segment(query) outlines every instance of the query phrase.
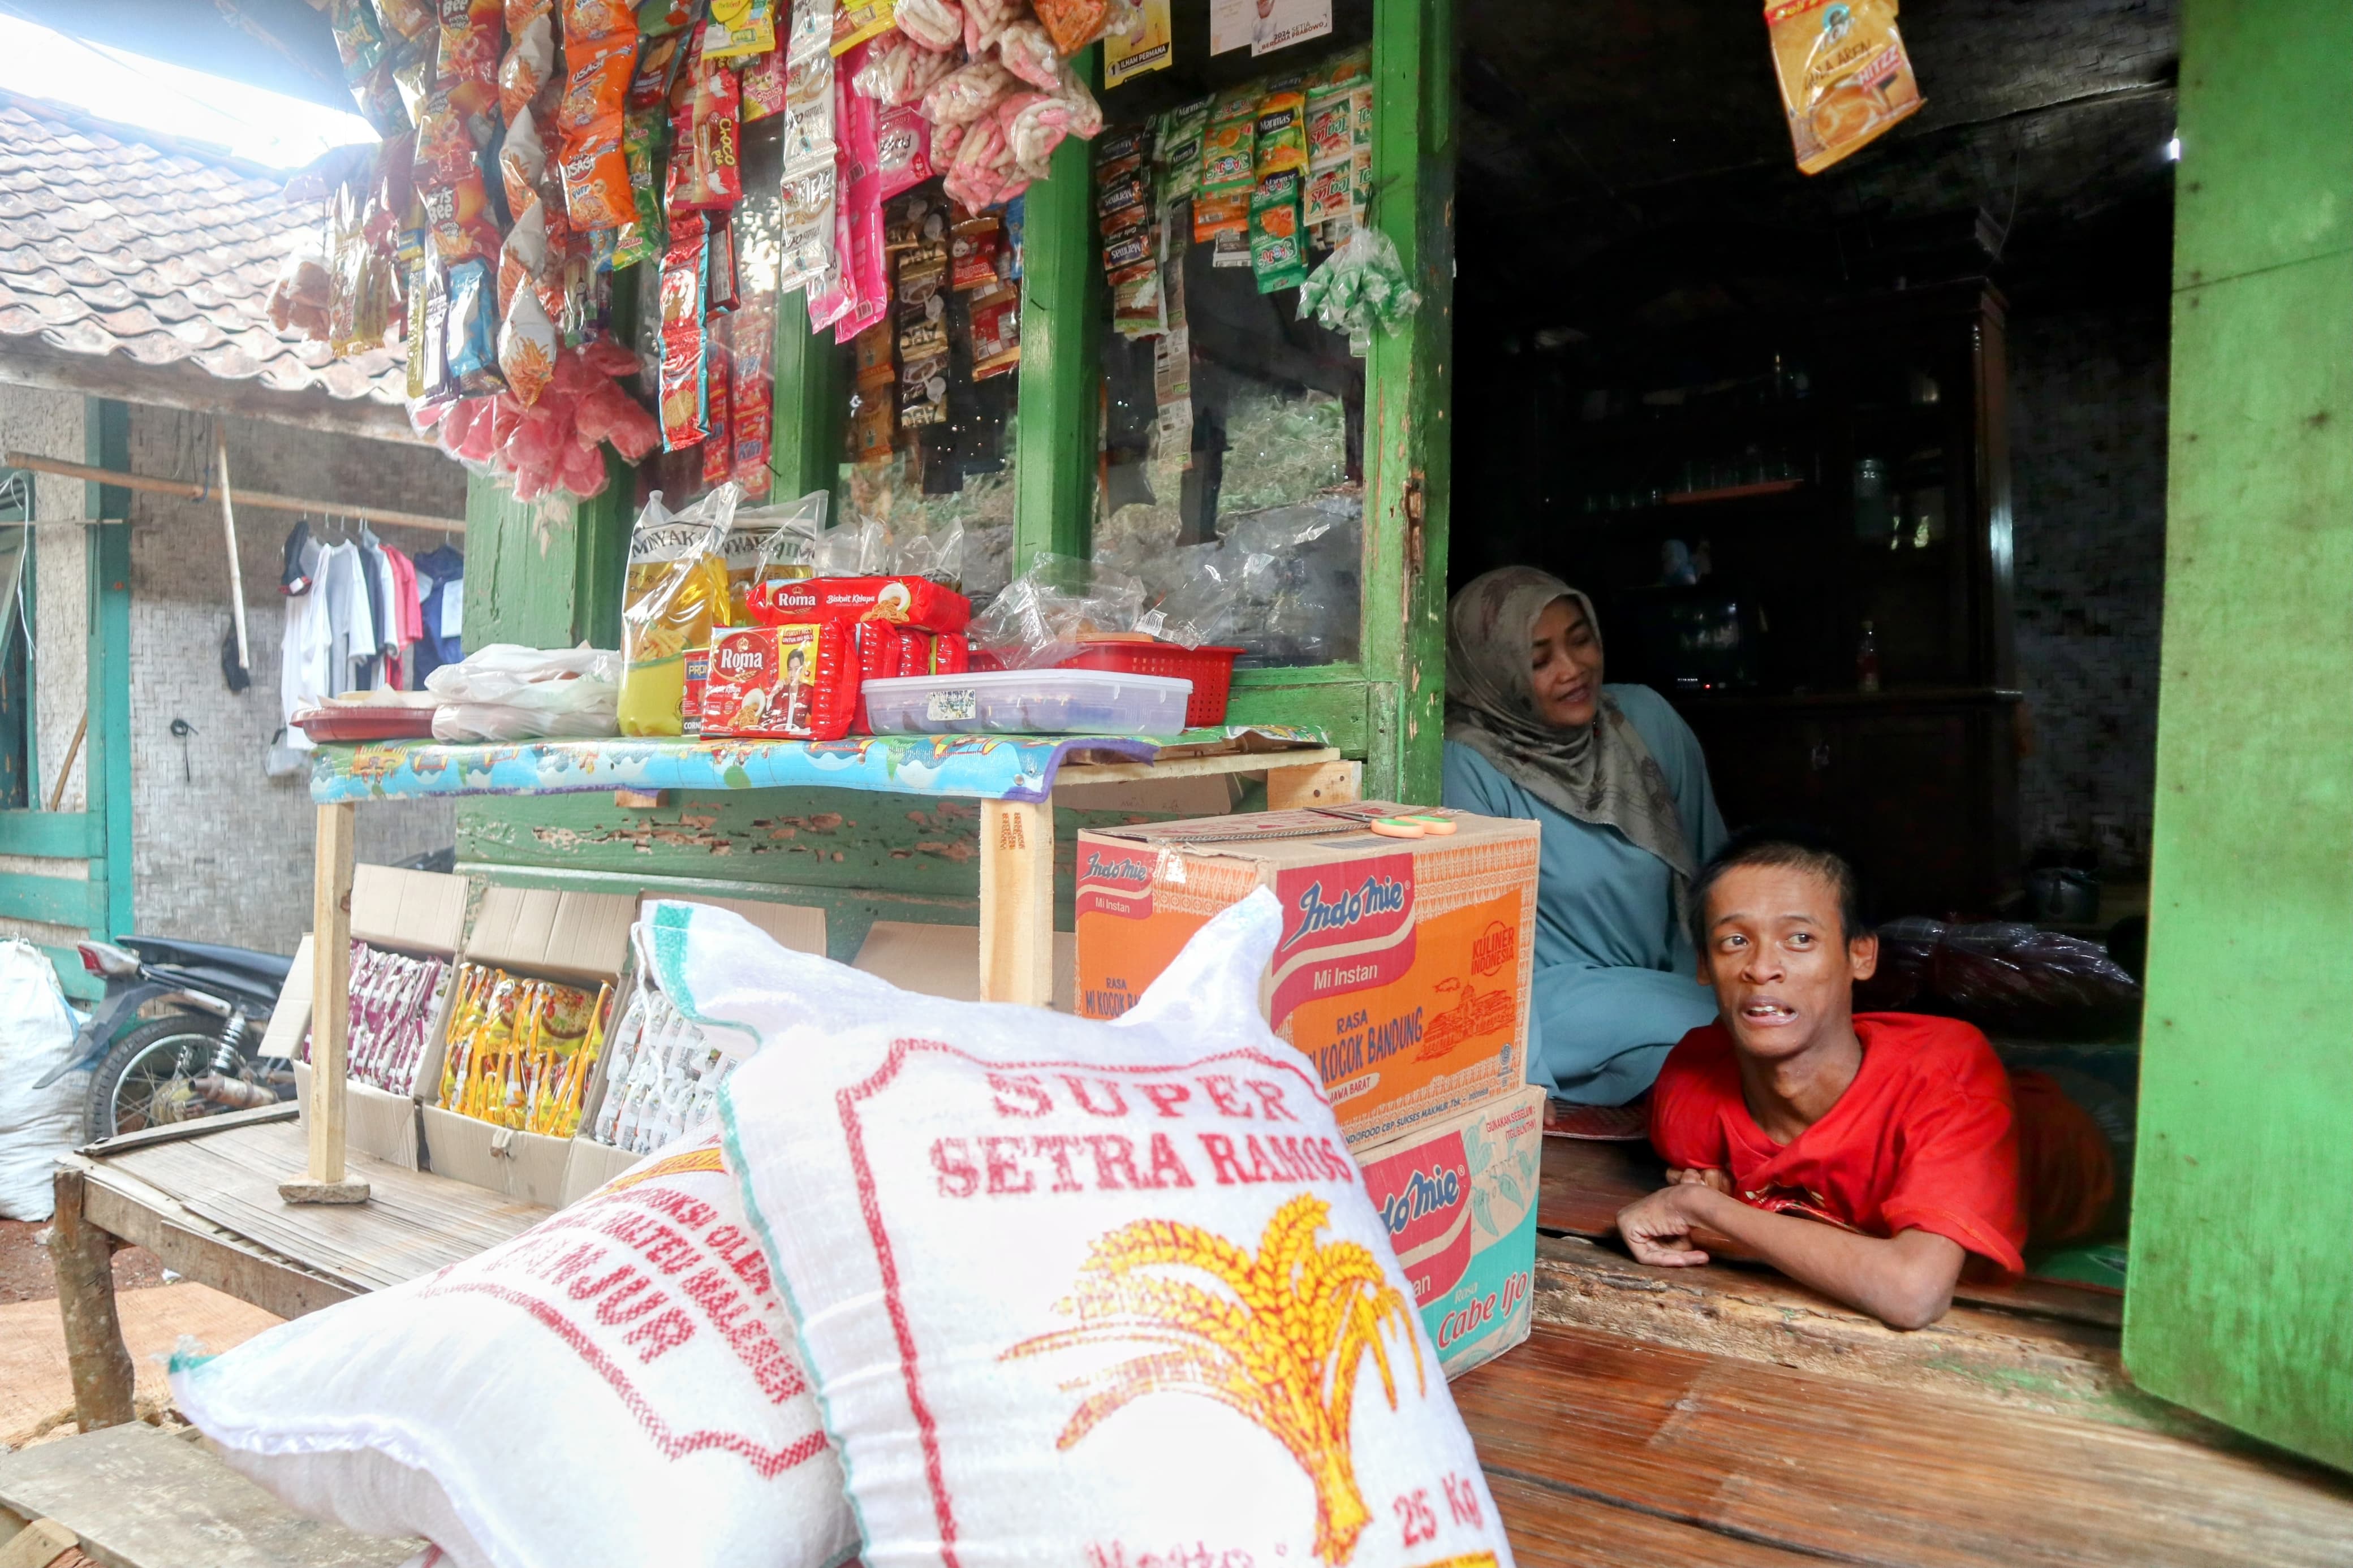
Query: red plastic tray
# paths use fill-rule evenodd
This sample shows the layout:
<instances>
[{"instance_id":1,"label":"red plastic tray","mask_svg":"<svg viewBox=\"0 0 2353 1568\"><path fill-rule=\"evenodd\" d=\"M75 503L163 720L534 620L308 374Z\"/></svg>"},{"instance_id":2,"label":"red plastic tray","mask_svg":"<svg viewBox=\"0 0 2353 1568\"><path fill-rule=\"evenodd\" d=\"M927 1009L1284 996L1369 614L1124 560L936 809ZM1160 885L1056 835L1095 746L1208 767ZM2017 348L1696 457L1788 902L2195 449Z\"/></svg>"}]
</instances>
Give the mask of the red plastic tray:
<instances>
[{"instance_id":1,"label":"red plastic tray","mask_svg":"<svg viewBox=\"0 0 2353 1568\"><path fill-rule=\"evenodd\" d=\"M1188 728L1220 725L1226 717L1234 660L1244 650L1238 647L1206 645L1189 648L1177 644L1152 642L1106 642L1092 646L1074 657L1061 661L1061 668L1086 668L1189 679L1193 683L1185 718Z\"/></svg>"},{"instance_id":2,"label":"red plastic tray","mask_svg":"<svg viewBox=\"0 0 2353 1568\"><path fill-rule=\"evenodd\" d=\"M314 743L343 743L396 739L431 738L433 710L425 708L351 706L311 709L296 713L292 720Z\"/></svg>"}]
</instances>

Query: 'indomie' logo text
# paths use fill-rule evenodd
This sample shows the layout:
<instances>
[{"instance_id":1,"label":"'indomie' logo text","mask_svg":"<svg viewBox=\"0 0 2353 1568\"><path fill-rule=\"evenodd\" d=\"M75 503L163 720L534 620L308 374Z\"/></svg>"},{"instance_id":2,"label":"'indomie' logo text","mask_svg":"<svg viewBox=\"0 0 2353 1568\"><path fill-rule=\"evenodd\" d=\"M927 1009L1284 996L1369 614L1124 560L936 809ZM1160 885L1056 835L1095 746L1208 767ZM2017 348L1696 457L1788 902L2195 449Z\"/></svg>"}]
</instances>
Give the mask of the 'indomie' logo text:
<instances>
[{"instance_id":1,"label":"'indomie' logo text","mask_svg":"<svg viewBox=\"0 0 2353 1568\"><path fill-rule=\"evenodd\" d=\"M1299 897L1298 907L1302 919L1299 928L1284 943L1285 949L1315 933L1343 930L1367 919L1404 910L1409 892L1403 880L1374 875L1356 889L1342 889L1326 900L1320 880L1310 885Z\"/></svg>"},{"instance_id":2,"label":"'indomie' logo text","mask_svg":"<svg viewBox=\"0 0 2353 1568\"><path fill-rule=\"evenodd\" d=\"M1428 1173L1413 1171L1403 1186L1384 1200L1381 1217L1393 1236L1402 1234L1413 1221L1450 1208L1460 1202L1461 1191L1461 1174L1456 1169L1434 1169Z\"/></svg>"},{"instance_id":3,"label":"'indomie' logo text","mask_svg":"<svg viewBox=\"0 0 2353 1568\"><path fill-rule=\"evenodd\" d=\"M1153 870L1148 863L1131 858L1125 858L1107 862L1099 852L1090 851L1084 875L1089 878L1122 881L1149 881Z\"/></svg>"}]
</instances>

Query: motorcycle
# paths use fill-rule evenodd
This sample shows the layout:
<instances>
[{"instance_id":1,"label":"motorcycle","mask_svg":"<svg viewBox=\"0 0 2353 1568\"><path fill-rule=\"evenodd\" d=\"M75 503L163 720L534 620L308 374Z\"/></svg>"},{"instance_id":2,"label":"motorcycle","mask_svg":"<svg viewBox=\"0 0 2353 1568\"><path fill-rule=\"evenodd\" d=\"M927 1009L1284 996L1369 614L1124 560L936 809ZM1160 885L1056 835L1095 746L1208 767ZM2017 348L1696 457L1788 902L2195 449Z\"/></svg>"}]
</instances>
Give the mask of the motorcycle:
<instances>
[{"instance_id":1,"label":"motorcycle","mask_svg":"<svg viewBox=\"0 0 2353 1568\"><path fill-rule=\"evenodd\" d=\"M90 939L77 944L84 968L105 983L105 994L79 1032L69 1058L43 1077L37 1087L46 1087L71 1071L93 1070L83 1119L86 1141L280 1102L296 1096L291 1061L258 1054L261 1039L292 963L289 958L233 947L149 937L126 937L117 943ZM172 1010L143 1023L137 1015L153 1003Z\"/></svg>"}]
</instances>

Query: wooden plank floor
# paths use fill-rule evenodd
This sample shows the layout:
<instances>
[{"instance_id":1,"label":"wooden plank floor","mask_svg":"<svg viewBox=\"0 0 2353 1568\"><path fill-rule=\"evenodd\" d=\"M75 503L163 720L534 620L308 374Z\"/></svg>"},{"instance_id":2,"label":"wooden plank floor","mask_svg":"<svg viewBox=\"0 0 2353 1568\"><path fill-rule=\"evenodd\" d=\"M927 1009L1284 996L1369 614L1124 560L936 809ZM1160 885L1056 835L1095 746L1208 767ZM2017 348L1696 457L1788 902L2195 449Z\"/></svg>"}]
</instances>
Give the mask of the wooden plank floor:
<instances>
[{"instance_id":1,"label":"wooden plank floor","mask_svg":"<svg viewBox=\"0 0 2353 1568\"><path fill-rule=\"evenodd\" d=\"M1529 1342L1453 1384L1525 1568L1597 1563L1660 1568L1777 1568L1823 1561L1913 1568L2337 1568L2353 1561L2353 1480L2261 1452L2233 1451L2140 1431L1793 1372L1780 1366L1664 1347L1576 1329L1540 1326Z\"/></svg>"},{"instance_id":2,"label":"wooden plank floor","mask_svg":"<svg viewBox=\"0 0 2353 1568\"><path fill-rule=\"evenodd\" d=\"M410 1170L354 1152L348 1158L351 1174L370 1184L370 1202L355 1205L292 1205L279 1198L278 1184L307 1172L307 1147L301 1125L286 1121L244 1126L100 1157L92 1179L120 1172L167 1194L197 1215L357 1290L383 1289L427 1274L484 1250L528 1228L551 1212L448 1178Z\"/></svg>"}]
</instances>

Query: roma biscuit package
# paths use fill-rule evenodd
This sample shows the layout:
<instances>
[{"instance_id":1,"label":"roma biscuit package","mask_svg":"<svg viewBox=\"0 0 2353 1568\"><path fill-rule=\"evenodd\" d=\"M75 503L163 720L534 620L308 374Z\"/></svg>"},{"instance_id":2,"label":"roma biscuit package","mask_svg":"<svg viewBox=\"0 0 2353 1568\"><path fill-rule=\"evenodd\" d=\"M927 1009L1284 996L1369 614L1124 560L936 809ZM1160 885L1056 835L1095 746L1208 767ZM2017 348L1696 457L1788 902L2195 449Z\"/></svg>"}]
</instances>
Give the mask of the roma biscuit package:
<instances>
[{"instance_id":1,"label":"roma biscuit package","mask_svg":"<svg viewBox=\"0 0 2353 1568\"><path fill-rule=\"evenodd\" d=\"M841 623L808 622L728 629L713 634L702 709L702 737L831 741L848 733L855 710L860 685L849 626Z\"/></svg>"},{"instance_id":2,"label":"roma biscuit package","mask_svg":"<svg viewBox=\"0 0 2353 1568\"><path fill-rule=\"evenodd\" d=\"M1277 898L1284 928L1272 962L1257 982L1260 1004L1273 1028L1313 1060L1351 1143L1377 1142L1517 1089L1522 1082L1534 954L1538 826L1535 823L1371 803L1357 806L1240 815L1082 833L1078 843L1076 929L1079 1009L1089 1017L1115 1017L1136 1000L1209 919L1261 886ZM1368 819L1414 812L1451 823L1447 834L1405 840L1371 832Z\"/></svg>"},{"instance_id":3,"label":"roma biscuit package","mask_svg":"<svg viewBox=\"0 0 2353 1568\"><path fill-rule=\"evenodd\" d=\"M1769 0L1764 8L1774 59L1799 170L1809 175L1821 172L1871 142L1923 107L1924 100L1895 24L1897 0Z\"/></svg>"},{"instance_id":4,"label":"roma biscuit package","mask_svg":"<svg viewBox=\"0 0 2353 1568\"><path fill-rule=\"evenodd\" d=\"M758 1042L719 1091L726 1157L768 1258L790 1299L873 1568L1168 1563L1303 1568L1510 1568L1512 1551L1405 1276L1308 1063L1267 1031L1250 994L1282 933L1271 894L1259 892L1204 927L1141 1003L1112 1024L1029 1007L924 997L818 956L787 952L732 911L670 901L647 905L657 984L701 1025Z\"/></svg>"},{"instance_id":5,"label":"roma biscuit package","mask_svg":"<svg viewBox=\"0 0 2353 1568\"><path fill-rule=\"evenodd\" d=\"M788 582L772 581L758 584L749 601L753 618L769 624L804 620L878 620L941 632L961 632L971 619L970 601L952 589L920 576L874 576L867 577L818 577Z\"/></svg>"},{"instance_id":6,"label":"roma biscuit package","mask_svg":"<svg viewBox=\"0 0 2353 1568\"><path fill-rule=\"evenodd\" d=\"M716 1133L706 1129L672 1145L514 1238L436 1273L285 1322L220 1356L175 1355L170 1374L174 1401L229 1464L300 1513L370 1535L425 1538L456 1568L624 1563L722 1568L753 1563L825 1568L850 1559L860 1538L782 1298L723 1163Z\"/></svg>"}]
</instances>

